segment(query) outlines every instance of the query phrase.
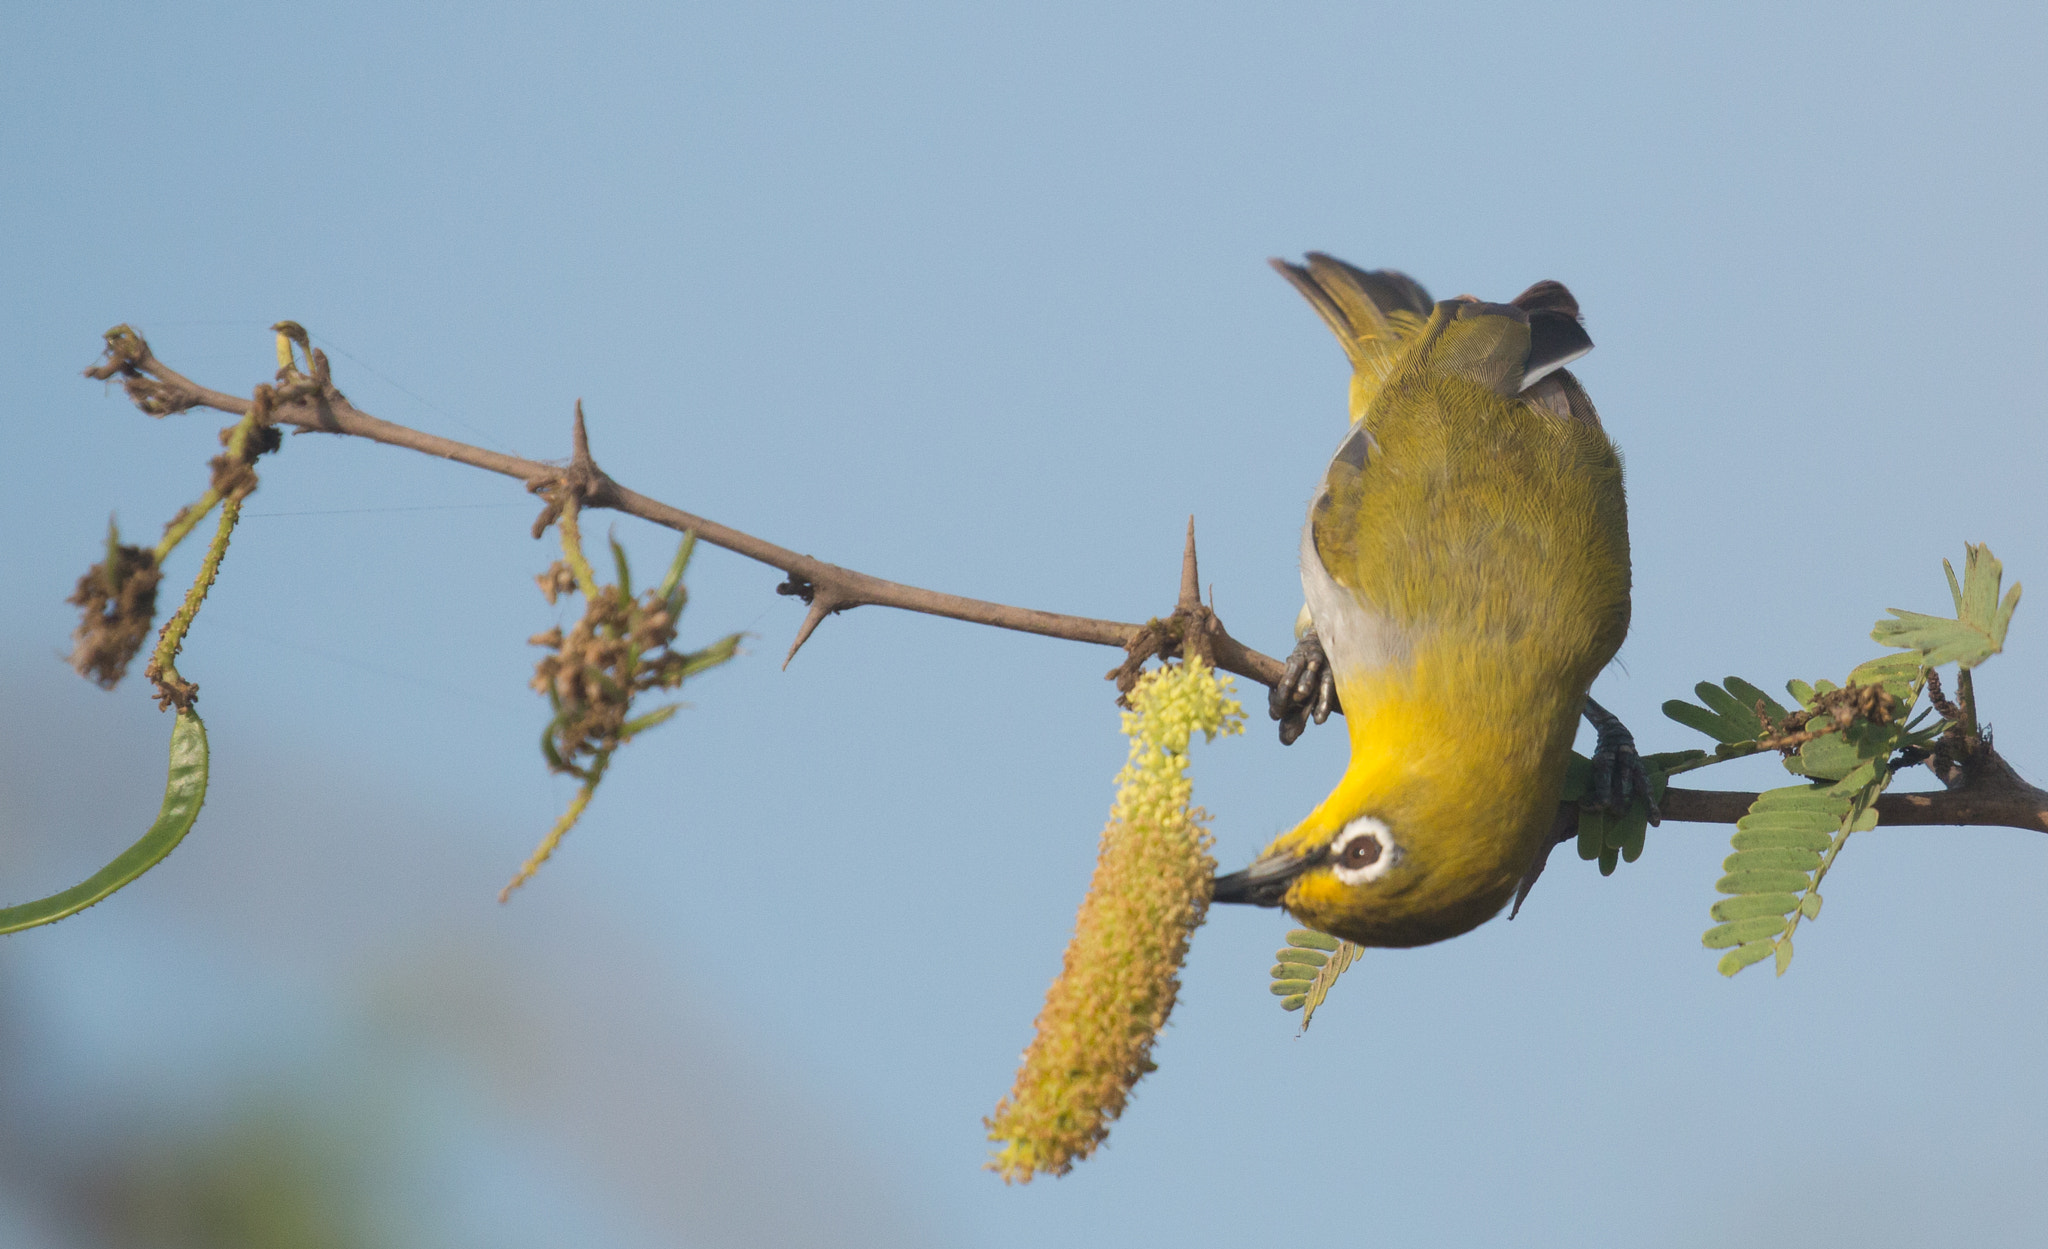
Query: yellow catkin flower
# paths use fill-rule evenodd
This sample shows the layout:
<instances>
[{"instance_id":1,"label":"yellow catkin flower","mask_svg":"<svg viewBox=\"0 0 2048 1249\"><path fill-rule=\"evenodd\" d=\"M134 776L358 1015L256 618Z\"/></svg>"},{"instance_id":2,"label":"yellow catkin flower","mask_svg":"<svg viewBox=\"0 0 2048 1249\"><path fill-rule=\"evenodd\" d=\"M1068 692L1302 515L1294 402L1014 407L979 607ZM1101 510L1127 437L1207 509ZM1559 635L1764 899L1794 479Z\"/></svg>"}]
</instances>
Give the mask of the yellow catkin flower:
<instances>
[{"instance_id":1,"label":"yellow catkin flower","mask_svg":"<svg viewBox=\"0 0 2048 1249\"><path fill-rule=\"evenodd\" d=\"M1145 673L1129 697L1122 729L1132 740L1111 817L1102 835L1097 866L1065 956L1064 969L1049 991L1015 1085L985 1124L999 1148L988 1165L1008 1182L1027 1182L1037 1173L1063 1174L1104 1140L1138 1079L1153 1068L1150 1049L1174 1004L1189 937L1205 916L1214 866L1206 813L1189 805L1188 746L1197 730L1206 738L1243 731L1242 707L1228 696L1228 680L1197 659Z\"/></svg>"}]
</instances>

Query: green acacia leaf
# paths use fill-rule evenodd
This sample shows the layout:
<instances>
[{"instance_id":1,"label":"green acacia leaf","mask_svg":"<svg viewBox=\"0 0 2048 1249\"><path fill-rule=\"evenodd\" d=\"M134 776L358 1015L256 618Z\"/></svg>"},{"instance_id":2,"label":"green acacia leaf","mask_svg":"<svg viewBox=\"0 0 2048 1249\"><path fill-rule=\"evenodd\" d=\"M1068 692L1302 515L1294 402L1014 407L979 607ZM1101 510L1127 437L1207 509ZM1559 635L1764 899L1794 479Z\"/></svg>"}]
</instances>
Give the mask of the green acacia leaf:
<instances>
[{"instance_id":1,"label":"green acacia leaf","mask_svg":"<svg viewBox=\"0 0 2048 1249\"><path fill-rule=\"evenodd\" d=\"M727 636L700 650L686 656L678 674L678 679L685 679L722 664L733 658L744 635L736 633Z\"/></svg>"},{"instance_id":2,"label":"green acacia leaf","mask_svg":"<svg viewBox=\"0 0 2048 1249\"><path fill-rule=\"evenodd\" d=\"M1717 969L1722 975L1732 977L1746 967L1770 957L1774 951L1772 942L1760 941L1739 947L1722 956L1717 965Z\"/></svg>"},{"instance_id":3,"label":"green acacia leaf","mask_svg":"<svg viewBox=\"0 0 2048 1249\"><path fill-rule=\"evenodd\" d=\"M1610 849L1624 849L1633 841L1639 841L1643 830L1647 827L1647 808L1638 800L1626 811L1609 819L1604 830L1604 845Z\"/></svg>"},{"instance_id":4,"label":"green acacia leaf","mask_svg":"<svg viewBox=\"0 0 2048 1249\"><path fill-rule=\"evenodd\" d=\"M1926 665L1932 668L1954 662L1965 668L1972 668L2000 649L1985 631L1960 621L1896 609L1888 609L1896 619L1878 622L1871 632L1872 639L1882 644L1911 648L1917 651Z\"/></svg>"},{"instance_id":5,"label":"green acacia leaf","mask_svg":"<svg viewBox=\"0 0 2048 1249\"><path fill-rule=\"evenodd\" d=\"M1902 734L1897 744L1901 748L1915 747L1920 748L1930 747L1941 735L1947 726L1947 721L1937 720L1927 727Z\"/></svg>"},{"instance_id":6,"label":"green acacia leaf","mask_svg":"<svg viewBox=\"0 0 2048 1249\"><path fill-rule=\"evenodd\" d=\"M1745 737L1754 737L1762 725L1756 713L1754 697L1745 697L1741 691L1746 690L1760 696L1753 685L1739 678L1727 677L1719 687L1702 681L1696 685L1695 691L1709 707L1721 715L1730 728L1742 731Z\"/></svg>"},{"instance_id":7,"label":"green acacia leaf","mask_svg":"<svg viewBox=\"0 0 2048 1249\"><path fill-rule=\"evenodd\" d=\"M1823 852L1833 844L1833 831L1838 825L1832 821L1825 830L1813 829L1753 828L1738 831L1730 838L1733 850L1744 851L1783 849Z\"/></svg>"},{"instance_id":8,"label":"green acacia leaf","mask_svg":"<svg viewBox=\"0 0 2048 1249\"><path fill-rule=\"evenodd\" d=\"M1314 930L1294 929L1285 936L1290 949L1284 949L1275 956L1280 960L1272 970L1272 992L1281 997L1283 1010L1303 1010L1301 1029L1305 1032L1313 1017L1339 976L1354 962L1361 950L1360 946Z\"/></svg>"},{"instance_id":9,"label":"green acacia leaf","mask_svg":"<svg viewBox=\"0 0 2048 1249\"><path fill-rule=\"evenodd\" d=\"M1337 979L1356 959L1362 950L1361 946L1348 941L1339 941L1329 963L1318 971L1306 990L1301 1030L1306 1032L1316 1010L1321 1006Z\"/></svg>"},{"instance_id":10,"label":"green acacia leaf","mask_svg":"<svg viewBox=\"0 0 2048 1249\"><path fill-rule=\"evenodd\" d=\"M195 712L179 711L171 735L166 789L157 818L141 838L88 879L68 889L31 902L0 909L0 933L10 933L54 922L96 904L144 874L169 854L192 828L204 801L208 782L209 754L204 726Z\"/></svg>"},{"instance_id":11,"label":"green acacia leaf","mask_svg":"<svg viewBox=\"0 0 2048 1249\"><path fill-rule=\"evenodd\" d=\"M1853 804L1872 784L1886 780L1880 773L1883 757L1875 757L1866 760L1859 768L1829 787L1829 791L1834 797L1838 805L1834 808L1841 816L1846 817Z\"/></svg>"},{"instance_id":12,"label":"green acacia leaf","mask_svg":"<svg viewBox=\"0 0 2048 1249\"><path fill-rule=\"evenodd\" d=\"M1764 870L1788 870L1809 872L1819 867L1822 854L1810 850L1791 848L1769 848L1765 849L1738 849L1724 860L1723 871L1730 874Z\"/></svg>"},{"instance_id":13,"label":"green acacia leaf","mask_svg":"<svg viewBox=\"0 0 2048 1249\"><path fill-rule=\"evenodd\" d=\"M1754 809L1737 821L1737 831L1764 830L1806 831L1819 830L1832 832L1839 825L1840 815L1830 810L1815 808L1801 808L1785 809L1773 807L1758 811Z\"/></svg>"},{"instance_id":14,"label":"green acacia leaf","mask_svg":"<svg viewBox=\"0 0 2048 1249\"><path fill-rule=\"evenodd\" d=\"M1800 900L1799 907L1800 912L1805 919L1809 921L1817 920L1822 907L1822 896L1816 892L1810 892Z\"/></svg>"},{"instance_id":15,"label":"green acacia leaf","mask_svg":"<svg viewBox=\"0 0 2048 1249\"><path fill-rule=\"evenodd\" d=\"M1850 795L1837 792L1831 787L1812 785L1797 785L1763 791L1750 809L1751 816L1768 812L1825 811L1831 813L1837 821L1849 810Z\"/></svg>"},{"instance_id":16,"label":"green acacia leaf","mask_svg":"<svg viewBox=\"0 0 2048 1249\"><path fill-rule=\"evenodd\" d=\"M1704 704L1732 728L1741 727L1746 728L1748 723L1755 720L1753 708L1727 689L1707 682L1699 682L1695 688L1696 694ZM1755 732L1744 732L1743 737L1755 737Z\"/></svg>"},{"instance_id":17,"label":"green acacia leaf","mask_svg":"<svg viewBox=\"0 0 2048 1249\"><path fill-rule=\"evenodd\" d=\"M2002 566L1986 544L1966 544L1966 568L1958 608L1959 620L1987 626L2001 646L2012 606L2001 605L1998 592L2002 581ZM1944 561L1953 597L1955 588L1953 568ZM2006 596L2006 603L2016 605L2018 586Z\"/></svg>"},{"instance_id":18,"label":"green acacia leaf","mask_svg":"<svg viewBox=\"0 0 2048 1249\"><path fill-rule=\"evenodd\" d=\"M545 726L540 742L540 747L545 759L555 771L568 771L572 768L560 755L555 744L555 734L563 718L558 715Z\"/></svg>"},{"instance_id":19,"label":"green acacia leaf","mask_svg":"<svg viewBox=\"0 0 2048 1249\"><path fill-rule=\"evenodd\" d=\"M2022 594L2022 588L2017 582L2007 594L1992 614L1988 631L2001 650L2010 622Z\"/></svg>"},{"instance_id":20,"label":"green acacia leaf","mask_svg":"<svg viewBox=\"0 0 2048 1249\"><path fill-rule=\"evenodd\" d=\"M1854 746L1861 760L1882 763L1889 759L1905 728L1903 723L1877 723L1859 719L1844 732L1845 739Z\"/></svg>"},{"instance_id":21,"label":"green acacia leaf","mask_svg":"<svg viewBox=\"0 0 2048 1249\"><path fill-rule=\"evenodd\" d=\"M1793 943L1789 937L1780 937L1774 944L1774 952L1776 956L1776 974L1782 976L1788 968L1793 956Z\"/></svg>"},{"instance_id":22,"label":"green acacia leaf","mask_svg":"<svg viewBox=\"0 0 2048 1249\"><path fill-rule=\"evenodd\" d=\"M1709 949L1723 949L1769 939L1782 931L1785 921L1783 915L1762 915L1722 924L1707 931L1703 936L1703 944Z\"/></svg>"},{"instance_id":23,"label":"green acacia leaf","mask_svg":"<svg viewBox=\"0 0 2048 1249\"><path fill-rule=\"evenodd\" d=\"M681 704L669 704L622 724L617 734L619 742L625 742L639 733L665 722L674 716L681 709Z\"/></svg>"},{"instance_id":24,"label":"green acacia leaf","mask_svg":"<svg viewBox=\"0 0 2048 1249\"><path fill-rule=\"evenodd\" d=\"M614 559L618 583L617 590L621 603L630 603L632 596L632 583L629 563L624 549L614 534L608 534L607 542Z\"/></svg>"},{"instance_id":25,"label":"green acacia leaf","mask_svg":"<svg viewBox=\"0 0 2048 1249\"><path fill-rule=\"evenodd\" d=\"M1578 811L1579 819L1577 843L1577 852L1582 860L1590 861L1600 858L1605 845L1606 818L1603 812L1588 803L1581 802Z\"/></svg>"},{"instance_id":26,"label":"green acacia leaf","mask_svg":"<svg viewBox=\"0 0 2048 1249\"><path fill-rule=\"evenodd\" d=\"M1876 622L1870 637L1883 645L1918 651L1921 663L1932 668L1953 662L1968 670L2002 650L2011 617L2022 594L2017 584L2001 599L2002 566L1985 544L1967 544L1963 582L1958 585L1952 564L1943 561L1957 615L1954 620L1900 609L1886 609L1893 619Z\"/></svg>"},{"instance_id":27,"label":"green acacia leaf","mask_svg":"<svg viewBox=\"0 0 2048 1249\"><path fill-rule=\"evenodd\" d=\"M1773 720L1780 720L1788 714L1788 709L1756 686L1738 677L1730 676L1724 679L1723 685L1739 704L1743 711L1753 716L1756 705L1760 702L1764 704L1766 712Z\"/></svg>"},{"instance_id":28,"label":"green acacia leaf","mask_svg":"<svg viewBox=\"0 0 2048 1249\"><path fill-rule=\"evenodd\" d=\"M1812 884L1806 872L1784 870L1780 871L1744 871L1725 875L1715 884L1716 891L1724 894L1743 895L1763 893L1803 892Z\"/></svg>"},{"instance_id":29,"label":"green acacia leaf","mask_svg":"<svg viewBox=\"0 0 2048 1249\"><path fill-rule=\"evenodd\" d=\"M1755 734L1729 736L1721 717L1709 710L1680 700L1668 700L1661 707L1668 718L1711 737L1717 741L1730 744L1754 738Z\"/></svg>"},{"instance_id":30,"label":"green acacia leaf","mask_svg":"<svg viewBox=\"0 0 2048 1249\"><path fill-rule=\"evenodd\" d=\"M1662 709L1669 718L1705 734L1727 747L1752 742L1762 734L1763 726L1755 711L1760 700L1770 716L1781 719L1787 709L1743 678L1730 676L1719 686L1704 681L1696 685L1695 692L1702 705L1695 706L1676 699L1666 702Z\"/></svg>"},{"instance_id":31,"label":"green acacia leaf","mask_svg":"<svg viewBox=\"0 0 2048 1249\"><path fill-rule=\"evenodd\" d=\"M1708 752L1697 749L1688 749L1679 751L1661 752L1640 756L1646 770L1652 774L1665 773L1708 757Z\"/></svg>"},{"instance_id":32,"label":"green acacia leaf","mask_svg":"<svg viewBox=\"0 0 2048 1249\"><path fill-rule=\"evenodd\" d=\"M1913 654L1897 654L1877 657L1860 664L1849 673L1849 683L1863 685L1878 684L1899 701L1902 708L1910 708L1917 698L1919 684L1925 668L1918 656ZM1898 718L1904 718L1903 711Z\"/></svg>"},{"instance_id":33,"label":"green acacia leaf","mask_svg":"<svg viewBox=\"0 0 2048 1249\"><path fill-rule=\"evenodd\" d=\"M1677 699L1664 701L1661 709L1667 717L1679 723L1721 741L1719 731L1719 719L1711 711Z\"/></svg>"},{"instance_id":34,"label":"green acacia leaf","mask_svg":"<svg viewBox=\"0 0 2048 1249\"><path fill-rule=\"evenodd\" d=\"M1725 898L1710 907L1710 916L1717 921L1733 921L1768 915L1781 920L1800 905L1800 896L1790 892L1780 892Z\"/></svg>"},{"instance_id":35,"label":"green acacia leaf","mask_svg":"<svg viewBox=\"0 0 2048 1249\"><path fill-rule=\"evenodd\" d=\"M1561 797L1561 802L1576 802L1583 798L1590 788L1591 772L1591 763L1589 758L1574 751L1571 756L1567 769L1564 788Z\"/></svg>"},{"instance_id":36,"label":"green acacia leaf","mask_svg":"<svg viewBox=\"0 0 2048 1249\"><path fill-rule=\"evenodd\" d=\"M678 595L683 582L684 575L692 556L696 542L695 531L685 531L675 556L657 591L657 596L669 606L672 613L679 610L683 604Z\"/></svg>"},{"instance_id":37,"label":"green acacia leaf","mask_svg":"<svg viewBox=\"0 0 2048 1249\"><path fill-rule=\"evenodd\" d=\"M1839 780L1853 770L1864 757L1856 743L1843 733L1835 731L1802 744L1796 756L1783 759L1784 767L1792 774L1827 780Z\"/></svg>"}]
</instances>

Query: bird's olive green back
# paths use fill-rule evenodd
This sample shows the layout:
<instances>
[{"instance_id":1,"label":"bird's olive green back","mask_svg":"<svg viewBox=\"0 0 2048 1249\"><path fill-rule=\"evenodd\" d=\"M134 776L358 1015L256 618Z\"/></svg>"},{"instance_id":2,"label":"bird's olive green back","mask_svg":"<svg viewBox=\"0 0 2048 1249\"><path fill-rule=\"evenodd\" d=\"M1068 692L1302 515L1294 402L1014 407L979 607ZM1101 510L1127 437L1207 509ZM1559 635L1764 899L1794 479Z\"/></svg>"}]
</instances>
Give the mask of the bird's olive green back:
<instances>
[{"instance_id":1,"label":"bird's olive green back","mask_svg":"<svg viewBox=\"0 0 2048 1249\"><path fill-rule=\"evenodd\" d=\"M1589 679L1610 659L1626 631L1629 611L1628 542L1620 460L1575 381L1559 371L1564 400L1553 407L1517 393L1529 340L1527 323L1506 306L1456 302L1441 304L1421 331L1407 338L1354 433L1332 460L1310 516L1315 552L1333 580L1407 636L1444 630L1493 643L1533 647Z\"/></svg>"}]
</instances>

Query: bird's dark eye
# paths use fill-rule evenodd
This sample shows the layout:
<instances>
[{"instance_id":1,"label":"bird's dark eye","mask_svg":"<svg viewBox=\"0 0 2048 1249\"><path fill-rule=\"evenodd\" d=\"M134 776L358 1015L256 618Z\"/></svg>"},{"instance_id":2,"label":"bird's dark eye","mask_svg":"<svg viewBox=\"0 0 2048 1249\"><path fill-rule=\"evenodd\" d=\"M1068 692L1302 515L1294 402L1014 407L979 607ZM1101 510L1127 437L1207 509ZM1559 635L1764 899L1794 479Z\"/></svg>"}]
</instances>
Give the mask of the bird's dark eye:
<instances>
[{"instance_id":1,"label":"bird's dark eye","mask_svg":"<svg viewBox=\"0 0 2048 1249\"><path fill-rule=\"evenodd\" d=\"M1354 837L1341 853L1339 860L1341 866L1350 869L1357 869L1372 865L1379 860L1383 851L1378 839L1369 835Z\"/></svg>"},{"instance_id":2,"label":"bird's dark eye","mask_svg":"<svg viewBox=\"0 0 2048 1249\"><path fill-rule=\"evenodd\" d=\"M1395 867L1401 859L1401 850L1384 822L1372 816L1360 816L1347 823L1329 848L1330 867L1339 883L1348 886L1358 886L1377 879Z\"/></svg>"}]
</instances>

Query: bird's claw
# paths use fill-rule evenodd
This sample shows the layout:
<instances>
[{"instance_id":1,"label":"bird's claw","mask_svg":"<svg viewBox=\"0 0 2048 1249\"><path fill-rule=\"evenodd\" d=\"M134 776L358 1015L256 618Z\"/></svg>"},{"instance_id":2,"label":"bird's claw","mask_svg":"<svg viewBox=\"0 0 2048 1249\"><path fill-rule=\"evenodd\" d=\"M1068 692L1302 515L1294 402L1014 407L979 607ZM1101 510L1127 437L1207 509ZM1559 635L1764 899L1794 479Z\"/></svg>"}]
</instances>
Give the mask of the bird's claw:
<instances>
[{"instance_id":1,"label":"bird's claw","mask_svg":"<svg viewBox=\"0 0 2048 1249\"><path fill-rule=\"evenodd\" d=\"M1340 709L1333 672L1319 638L1312 628L1303 633L1287 660L1282 676L1269 694L1269 714L1279 725L1279 736L1283 745L1290 744L1303 733L1311 717L1317 725L1326 722L1332 712Z\"/></svg>"},{"instance_id":2,"label":"bird's claw","mask_svg":"<svg viewBox=\"0 0 2048 1249\"><path fill-rule=\"evenodd\" d=\"M1584 714L1596 731L1596 747L1591 759L1591 772L1587 801L1595 807L1614 815L1625 813L1639 798L1644 802L1650 825L1660 824L1661 813L1648 773L1639 755L1632 735L1619 719L1588 697Z\"/></svg>"}]
</instances>

